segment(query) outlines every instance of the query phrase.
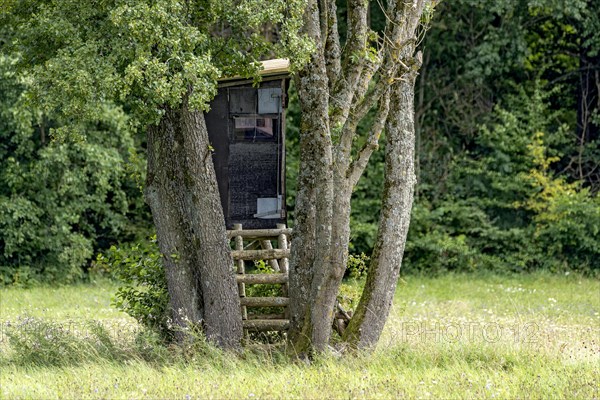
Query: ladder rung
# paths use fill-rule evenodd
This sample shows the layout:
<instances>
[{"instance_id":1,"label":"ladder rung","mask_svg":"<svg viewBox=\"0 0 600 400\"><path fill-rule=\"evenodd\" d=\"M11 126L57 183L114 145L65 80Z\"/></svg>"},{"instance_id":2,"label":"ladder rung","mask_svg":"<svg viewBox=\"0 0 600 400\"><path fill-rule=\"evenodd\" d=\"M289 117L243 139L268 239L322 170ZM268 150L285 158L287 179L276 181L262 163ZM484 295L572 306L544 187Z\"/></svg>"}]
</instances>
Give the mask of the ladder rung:
<instances>
[{"instance_id":1,"label":"ladder rung","mask_svg":"<svg viewBox=\"0 0 600 400\"><path fill-rule=\"evenodd\" d=\"M254 320L243 320L243 328L252 331L278 331L287 330L289 327L289 320L283 320L285 319L277 320L263 320L258 319Z\"/></svg>"},{"instance_id":2,"label":"ladder rung","mask_svg":"<svg viewBox=\"0 0 600 400\"><path fill-rule=\"evenodd\" d=\"M234 260L267 260L274 259L289 258L290 254L290 250L286 249L264 249L260 250L233 250L232 255Z\"/></svg>"},{"instance_id":3,"label":"ladder rung","mask_svg":"<svg viewBox=\"0 0 600 400\"><path fill-rule=\"evenodd\" d=\"M274 314L248 314L248 319L251 320L282 320L286 318L284 313L276 313Z\"/></svg>"},{"instance_id":4,"label":"ladder rung","mask_svg":"<svg viewBox=\"0 0 600 400\"><path fill-rule=\"evenodd\" d=\"M242 306L251 307L281 307L289 305L289 298L285 297L243 297L239 299Z\"/></svg>"},{"instance_id":5,"label":"ladder rung","mask_svg":"<svg viewBox=\"0 0 600 400\"><path fill-rule=\"evenodd\" d=\"M280 235L283 234L287 236L290 236L292 232L292 228L286 228L284 229L263 229L241 230L228 230L227 234L230 239L238 236L244 238L276 238Z\"/></svg>"},{"instance_id":6,"label":"ladder rung","mask_svg":"<svg viewBox=\"0 0 600 400\"><path fill-rule=\"evenodd\" d=\"M288 282L288 278L287 274L283 273L271 273L269 274L240 274L236 275L236 279L238 283L253 284L284 284Z\"/></svg>"}]
</instances>

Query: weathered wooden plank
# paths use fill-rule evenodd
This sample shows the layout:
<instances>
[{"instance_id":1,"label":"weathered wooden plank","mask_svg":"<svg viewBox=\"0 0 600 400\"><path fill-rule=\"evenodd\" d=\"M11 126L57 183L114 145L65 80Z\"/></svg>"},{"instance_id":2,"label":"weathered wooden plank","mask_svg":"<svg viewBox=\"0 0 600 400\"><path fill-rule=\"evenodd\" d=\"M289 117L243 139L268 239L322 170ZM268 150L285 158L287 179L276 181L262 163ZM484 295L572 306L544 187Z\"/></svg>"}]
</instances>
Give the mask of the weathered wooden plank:
<instances>
[{"instance_id":1,"label":"weathered wooden plank","mask_svg":"<svg viewBox=\"0 0 600 400\"><path fill-rule=\"evenodd\" d=\"M262 250L236 250L232 251L232 255L234 260L267 260L274 259L289 258L290 254L290 250L284 249L264 249Z\"/></svg>"},{"instance_id":2,"label":"weathered wooden plank","mask_svg":"<svg viewBox=\"0 0 600 400\"><path fill-rule=\"evenodd\" d=\"M278 236L278 248L283 249L289 249L288 240L287 236L282 234ZM282 272L287 274L289 270L289 260L287 258L279 260L279 265ZM282 286L282 295L287 298L289 294L289 279L288 282ZM290 319L290 312L289 307L285 307L284 313L285 319ZM285 229L287 225L283 224L277 224L277 229Z\"/></svg>"},{"instance_id":3,"label":"weathered wooden plank","mask_svg":"<svg viewBox=\"0 0 600 400\"><path fill-rule=\"evenodd\" d=\"M283 313L274 313L272 314L250 314L248 315L248 319L253 320L261 320L259 319L265 320L269 320L286 319Z\"/></svg>"},{"instance_id":4,"label":"weathered wooden plank","mask_svg":"<svg viewBox=\"0 0 600 400\"><path fill-rule=\"evenodd\" d=\"M268 260L268 262L272 269L276 272L281 272L278 260L274 259L270 259L272 260ZM261 240L261 245L262 249L268 250L272 250L273 248L272 244L270 240Z\"/></svg>"},{"instance_id":5,"label":"weathered wooden plank","mask_svg":"<svg viewBox=\"0 0 600 400\"><path fill-rule=\"evenodd\" d=\"M258 320L247 320L243 321L243 325L244 329L251 331L278 331L287 330L289 327L289 320Z\"/></svg>"},{"instance_id":6,"label":"weathered wooden plank","mask_svg":"<svg viewBox=\"0 0 600 400\"><path fill-rule=\"evenodd\" d=\"M281 273L274 273L272 274L246 274L242 275L240 274L236 275L236 279L238 283L253 284L284 284L288 282L288 278L287 274Z\"/></svg>"},{"instance_id":7,"label":"weathered wooden plank","mask_svg":"<svg viewBox=\"0 0 600 400\"><path fill-rule=\"evenodd\" d=\"M290 236L292 232L292 228L287 228L283 229L256 229L240 230L236 229L227 231L228 238L232 239L237 236L244 238L276 238L280 235Z\"/></svg>"},{"instance_id":8,"label":"weathered wooden plank","mask_svg":"<svg viewBox=\"0 0 600 400\"><path fill-rule=\"evenodd\" d=\"M236 260L237 268L237 273L243 276L245 273L245 265L243 260ZM245 283L238 281L238 286L239 296L242 298L246 296L245 287ZM239 237L235 237L235 245L237 250L243 250L243 239ZM247 310L245 306L241 306L241 312L243 320L247 319ZM235 224L234 228L238 230L242 230L242 224Z\"/></svg>"},{"instance_id":9,"label":"weathered wooden plank","mask_svg":"<svg viewBox=\"0 0 600 400\"><path fill-rule=\"evenodd\" d=\"M278 248L287 250L289 249L288 242L286 235L280 234L278 237ZM287 259L282 259L279 264L282 273L287 273L289 268L289 263ZM285 230L285 224L277 224L277 228L283 230Z\"/></svg>"},{"instance_id":10,"label":"weathered wooden plank","mask_svg":"<svg viewBox=\"0 0 600 400\"><path fill-rule=\"evenodd\" d=\"M240 298L240 302L242 306L251 307L281 307L289 305L289 298L285 297L243 297L245 298Z\"/></svg>"}]
</instances>

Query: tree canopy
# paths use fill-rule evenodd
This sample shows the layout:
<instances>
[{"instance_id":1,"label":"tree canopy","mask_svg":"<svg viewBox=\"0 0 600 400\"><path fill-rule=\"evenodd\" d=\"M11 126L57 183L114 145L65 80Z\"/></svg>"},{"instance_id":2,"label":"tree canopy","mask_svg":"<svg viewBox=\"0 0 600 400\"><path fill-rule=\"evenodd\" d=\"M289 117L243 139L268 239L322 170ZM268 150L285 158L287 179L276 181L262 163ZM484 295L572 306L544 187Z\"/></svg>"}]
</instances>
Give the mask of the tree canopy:
<instances>
[{"instance_id":1,"label":"tree canopy","mask_svg":"<svg viewBox=\"0 0 600 400\"><path fill-rule=\"evenodd\" d=\"M217 79L222 76L256 76L260 68L259 60L276 53L283 56L293 54L295 63L303 63L310 48L310 42L296 35L300 22L299 17L303 10L301 1L212 1L208 0L128 1L105 1L82 3L74 1L31 1L9 2L1 16L5 27L3 47L17 57L18 68L30 77L31 83L27 88L27 97L46 113L59 113L66 118L96 120L107 103L119 104L141 126L158 121L165 105L179 106L189 90L189 105L202 111L215 94ZM262 33L267 24L277 30L278 39L276 43L265 39Z\"/></svg>"}]
</instances>

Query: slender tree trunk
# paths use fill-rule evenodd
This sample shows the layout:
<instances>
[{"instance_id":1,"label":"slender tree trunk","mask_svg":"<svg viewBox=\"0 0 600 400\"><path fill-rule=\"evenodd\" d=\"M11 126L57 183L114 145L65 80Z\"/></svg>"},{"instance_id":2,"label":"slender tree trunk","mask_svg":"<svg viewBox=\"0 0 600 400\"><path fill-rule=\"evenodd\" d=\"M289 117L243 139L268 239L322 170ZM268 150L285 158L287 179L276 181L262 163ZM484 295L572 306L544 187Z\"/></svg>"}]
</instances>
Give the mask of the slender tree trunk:
<instances>
[{"instance_id":1,"label":"slender tree trunk","mask_svg":"<svg viewBox=\"0 0 600 400\"><path fill-rule=\"evenodd\" d=\"M204 118L201 112L187 110L186 99L181 109L167 109L159 124L148 129L148 169L145 195L152 212L159 244L165 267L173 321L178 330L177 338L180 342L187 337L184 330L190 326L201 326L209 340L220 347L229 348L239 346L242 334L242 323L230 249L226 234L224 221Z\"/></svg>"},{"instance_id":2,"label":"slender tree trunk","mask_svg":"<svg viewBox=\"0 0 600 400\"><path fill-rule=\"evenodd\" d=\"M320 267L321 275L314 289L312 302L313 328L312 340L315 350L320 351L324 350L329 342L332 331L332 324L335 313L335 305L340 286L347 267L349 241L350 237L350 209L351 188L347 179L342 180L334 179L336 191L333 203L333 218L331 226L331 240L328 257L328 263Z\"/></svg>"},{"instance_id":3,"label":"slender tree trunk","mask_svg":"<svg viewBox=\"0 0 600 400\"><path fill-rule=\"evenodd\" d=\"M310 167L305 167L300 171L298 179L298 190L296 198L295 215L295 221L291 249L291 254L289 272L289 295L292 300L289 307L290 317L290 328L288 332L288 337L292 343L299 342L304 319L311 295L310 289L313 276L312 266L315 258L315 232L316 221L314 171ZM303 165L311 165L301 160L312 157L305 139L301 139L300 159Z\"/></svg>"},{"instance_id":4,"label":"slender tree trunk","mask_svg":"<svg viewBox=\"0 0 600 400\"><path fill-rule=\"evenodd\" d=\"M321 256L323 262L314 266L317 273L313 282L313 287L311 303L311 344L313 349L319 352L325 350L329 343L332 331L332 326L335 310L335 304L343 276L346 269L348 254L350 212L349 195L339 193L344 188L335 187L340 197L335 199L333 206L334 216L330 229L330 240L328 253Z\"/></svg>"},{"instance_id":5,"label":"slender tree trunk","mask_svg":"<svg viewBox=\"0 0 600 400\"><path fill-rule=\"evenodd\" d=\"M390 115L386 124L386 135L385 182L378 234L368 273L366 284L360 301L347 329L344 333L345 338L353 347L366 348L374 346L378 341L390 311L396 288L409 225L415 185L416 184L414 158L415 137L414 122L414 85L416 74L416 68L408 74L393 88Z\"/></svg>"}]
</instances>

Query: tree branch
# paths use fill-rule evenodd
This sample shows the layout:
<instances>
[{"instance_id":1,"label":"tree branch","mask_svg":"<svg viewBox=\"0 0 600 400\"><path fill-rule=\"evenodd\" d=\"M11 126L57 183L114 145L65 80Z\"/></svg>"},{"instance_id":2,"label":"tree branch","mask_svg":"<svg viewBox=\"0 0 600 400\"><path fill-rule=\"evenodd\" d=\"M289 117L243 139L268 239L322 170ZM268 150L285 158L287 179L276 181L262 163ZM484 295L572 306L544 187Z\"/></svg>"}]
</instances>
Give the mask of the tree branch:
<instances>
[{"instance_id":1,"label":"tree branch","mask_svg":"<svg viewBox=\"0 0 600 400\"><path fill-rule=\"evenodd\" d=\"M348 177L353 188L357 183L360 177L363 173L373 152L378 148L380 136L388 116L390 105L390 90L388 89L381 98L379 104L379 108L376 117L375 122L370 131L367 141L359 151L356 160L352 162L348 170Z\"/></svg>"},{"instance_id":2,"label":"tree branch","mask_svg":"<svg viewBox=\"0 0 600 400\"><path fill-rule=\"evenodd\" d=\"M326 30L325 49L324 53L325 57L325 63L327 70L329 92L332 93L337 80L341 74L341 52L339 40L337 17L337 9L335 0L327 0L325 5L326 9Z\"/></svg>"},{"instance_id":3,"label":"tree branch","mask_svg":"<svg viewBox=\"0 0 600 400\"><path fill-rule=\"evenodd\" d=\"M341 126L347 118L353 100L355 87L367 61L366 56L369 29L367 18L368 2L364 0L348 0L348 37L342 55L341 74L339 74L332 92L336 94L331 103L333 107L331 115L332 126Z\"/></svg>"},{"instance_id":4,"label":"tree branch","mask_svg":"<svg viewBox=\"0 0 600 400\"><path fill-rule=\"evenodd\" d=\"M360 96L356 95L352 105L353 113L351 117L360 120L365 117L374 104L378 102L381 96L394 81L395 76L400 68L404 74L413 67L403 60L411 56L416 45L415 33L419 25L419 19L427 0L415 0L414 2L396 1L389 1L386 17L386 26L383 37L383 43L380 50L379 63L373 63L361 77L362 81L355 86L362 91ZM367 94L368 84L376 73L378 75L377 82L374 89ZM411 51L404 51L408 46ZM408 55L403 57L402 53Z\"/></svg>"},{"instance_id":5,"label":"tree branch","mask_svg":"<svg viewBox=\"0 0 600 400\"><path fill-rule=\"evenodd\" d=\"M377 61L372 62L364 61L361 70L352 90L352 96L347 99L346 111L332 116L332 128L342 124L339 143L336 150L336 162L340 168L348 168L352 143L358 124L381 99L383 95L396 80L396 76L413 70L415 61L412 56L416 45L415 35L420 23L419 19L427 0L417 0L413 2L396 1L390 0L388 4L387 20ZM369 92L369 83L377 76L375 87Z\"/></svg>"}]
</instances>

